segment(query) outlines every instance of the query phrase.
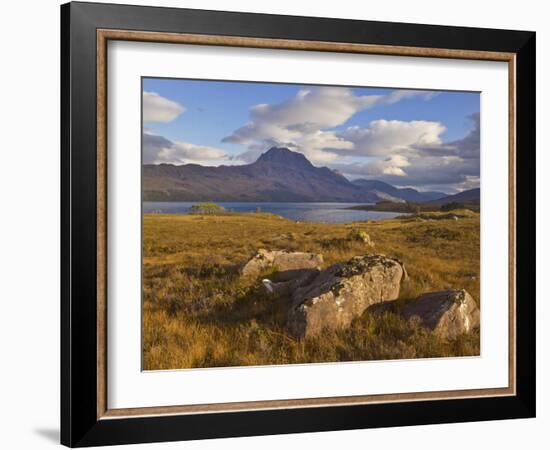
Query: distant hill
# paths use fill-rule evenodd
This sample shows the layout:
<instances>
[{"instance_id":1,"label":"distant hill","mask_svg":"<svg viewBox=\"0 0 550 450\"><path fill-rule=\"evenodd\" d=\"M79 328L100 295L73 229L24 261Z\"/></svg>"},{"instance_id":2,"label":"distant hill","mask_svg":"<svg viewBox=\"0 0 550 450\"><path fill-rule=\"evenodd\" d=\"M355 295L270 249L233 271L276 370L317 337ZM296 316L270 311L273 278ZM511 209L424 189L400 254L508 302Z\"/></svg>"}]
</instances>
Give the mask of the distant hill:
<instances>
[{"instance_id":1,"label":"distant hill","mask_svg":"<svg viewBox=\"0 0 550 450\"><path fill-rule=\"evenodd\" d=\"M425 202L435 200L447 196L447 193L430 191L426 192L421 192L411 188L397 188L387 183L376 180L357 179L352 181L352 183L368 190L373 190L385 193L392 197L410 202Z\"/></svg>"},{"instance_id":2,"label":"distant hill","mask_svg":"<svg viewBox=\"0 0 550 450\"><path fill-rule=\"evenodd\" d=\"M372 203L383 201L399 202L408 201L429 201L446 195L442 193L425 193L410 189L400 189L377 180L356 180L351 182L341 174L326 167L314 167L303 154L285 148L273 147L262 155L253 163L245 165L212 167L193 164L180 165L164 164L143 166L143 200L148 201L239 201L306 202L349 202Z\"/></svg>"},{"instance_id":3,"label":"distant hill","mask_svg":"<svg viewBox=\"0 0 550 450\"><path fill-rule=\"evenodd\" d=\"M463 191L459 193L441 198L434 201L428 202L431 204L441 206L447 204L453 203L472 204L480 204L480 190L481 189L477 188L469 190Z\"/></svg>"}]
</instances>

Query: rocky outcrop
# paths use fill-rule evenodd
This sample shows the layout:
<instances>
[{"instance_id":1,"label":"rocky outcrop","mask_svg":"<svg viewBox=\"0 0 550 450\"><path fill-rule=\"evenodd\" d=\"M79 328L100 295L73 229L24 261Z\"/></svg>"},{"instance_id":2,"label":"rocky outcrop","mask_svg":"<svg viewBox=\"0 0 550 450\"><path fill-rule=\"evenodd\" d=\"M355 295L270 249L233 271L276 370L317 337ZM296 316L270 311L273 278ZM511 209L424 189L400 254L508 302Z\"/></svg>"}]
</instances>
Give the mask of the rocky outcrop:
<instances>
[{"instance_id":1,"label":"rocky outcrop","mask_svg":"<svg viewBox=\"0 0 550 450\"><path fill-rule=\"evenodd\" d=\"M371 305L385 301L397 299L400 291L400 284L406 275L403 265L397 260L389 258L383 255L365 255L355 257L344 263L335 264L323 271L309 284L295 291L287 325L290 333L298 338L317 335L324 329L334 329L348 326L354 318L360 315Z\"/></svg>"},{"instance_id":2,"label":"rocky outcrop","mask_svg":"<svg viewBox=\"0 0 550 450\"><path fill-rule=\"evenodd\" d=\"M242 277L255 279L268 270L272 270L277 272L277 282L291 281L304 275L304 270L314 271L318 270L323 262L322 256L314 253L280 251L282 250L270 251L261 248L248 262L244 264L240 271Z\"/></svg>"},{"instance_id":3,"label":"rocky outcrop","mask_svg":"<svg viewBox=\"0 0 550 450\"><path fill-rule=\"evenodd\" d=\"M415 322L424 327L430 330L435 334L446 339L453 340L463 333L467 333L479 327L480 323L480 316L479 309L475 301L465 289L458 290L449 290L426 293L411 301L404 306L401 313L405 319Z\"/></svg>"},{"instance_id":4,"label":"rocky outcrop","mask_svg":"<svg viewBox=\"0 0 550 450\"><path fill-rule=\"evenodd\" d=\"M423 327L444 339L453 340L462 334L480 328L480 310L468 292L463 289L426 293L406 303L394 301L399 297L401 282L409 278L405 268L399 260L379 254L371 254L354 257L347 262L335 264L320 272L323 257L314 253L259 250L241 269L241 277L255 281L268 270L273 272L269 277L261 281L263 286L269 294L292 296L292 304L288 315L287 328L292 335L299 339L320 334L325 329L345 328L368 308L371 313L392 312L419 326Z\"/></svg>"}]
</instances>

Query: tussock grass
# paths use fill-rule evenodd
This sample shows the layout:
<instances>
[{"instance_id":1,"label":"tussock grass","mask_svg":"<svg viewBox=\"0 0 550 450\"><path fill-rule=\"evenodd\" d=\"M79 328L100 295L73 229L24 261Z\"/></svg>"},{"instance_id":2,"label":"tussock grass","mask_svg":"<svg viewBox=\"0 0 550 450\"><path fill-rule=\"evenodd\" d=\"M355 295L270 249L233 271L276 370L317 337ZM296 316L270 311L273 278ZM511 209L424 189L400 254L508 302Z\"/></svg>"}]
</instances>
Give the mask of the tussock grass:
<instances>
[{"instance_id":1,"label":"tussock grass","mask_svg":"<svg viewBox=\"0 0 550 450\"><path fill-rule=\"evenodd\" d=\"M390 311L378 317L367 311L347 329L327 332L318 337L297 341L286 334L285 325L290 298L266 295L257 283L246 283L238 277L238 267L260 248L323 253L326 266L348 259L356 255L375 252L398 258L405 263L410 280L402 285L400 299L405 302L424 292L450 288L465 288L479 303L479 215L474 213L458 220L416 221L410 218L342 224L298 223L271 214L251 213L219 215L144 215L143 238L143 343L144 365L145 370L244 365L255 365L479 355L479 333L466 335L451 343L439 339ZM375 249L349 236L360 231L366 232L375 243Z\"/></svg>"}]
</instances>

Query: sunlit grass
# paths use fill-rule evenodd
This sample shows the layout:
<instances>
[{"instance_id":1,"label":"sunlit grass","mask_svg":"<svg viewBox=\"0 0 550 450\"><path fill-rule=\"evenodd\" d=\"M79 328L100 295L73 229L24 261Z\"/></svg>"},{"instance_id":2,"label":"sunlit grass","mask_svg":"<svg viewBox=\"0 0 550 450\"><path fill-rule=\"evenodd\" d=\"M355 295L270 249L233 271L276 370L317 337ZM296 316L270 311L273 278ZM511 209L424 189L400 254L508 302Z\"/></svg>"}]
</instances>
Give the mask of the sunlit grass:
<instances>
[{"instance_id":1,"label":"sunlit grass","mask_svg":"<svg viewBox=\"0 0 550 450\"><path fill-rule=\"evenodd\" d=\"M405 263L410 279L402 285L400 297L404 302L425 292L449 288L465 288L479 304L479 215L474 213L458 220L451 219L431 220L410 218L345 224L298 223L269 214L250 213L218 215L144 215L143 348L145 370L244 365L255 365L473 355L479 354L479 333L463 336L451 343L437 338L391 313L376 317L368 312L356 319L348 329L323 333L321 337L296 341L285 332L285 323L290 300L284 297L267 296L257 284L240 280L237 268L260 248L323 253L325 267L361 254L376 252L398 258ZM357 231L365 231L376 244L373 248L352 237Z\"/></svg>"}]
</instances>

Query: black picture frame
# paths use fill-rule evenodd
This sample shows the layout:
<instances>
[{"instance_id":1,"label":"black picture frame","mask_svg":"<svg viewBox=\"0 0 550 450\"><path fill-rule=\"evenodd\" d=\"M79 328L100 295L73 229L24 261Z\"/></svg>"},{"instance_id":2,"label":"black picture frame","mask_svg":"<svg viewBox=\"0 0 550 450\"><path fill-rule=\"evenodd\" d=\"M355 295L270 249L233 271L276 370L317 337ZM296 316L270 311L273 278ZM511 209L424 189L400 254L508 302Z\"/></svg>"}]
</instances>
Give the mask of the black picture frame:
<instances>
[{"instance_id":1,"label":"black picture frame","mask_svg":"<svg viewBox=\"0 0 550 450\"><path fill-rule=\"evenodd\" d=\"M73 447L306 432L534 417L536 408L535 343L535 32L304 17L87 3L77 2L61 5L61 347L61 444ZM97 416L98 351L97 314L97 220L96 58L98 29L130 30L366 44L504 52L510 52L516 55L516 243L516 394L511 396L364 404L199 414L182 414L104 419Z\"/></svg>"}]
</instances>

